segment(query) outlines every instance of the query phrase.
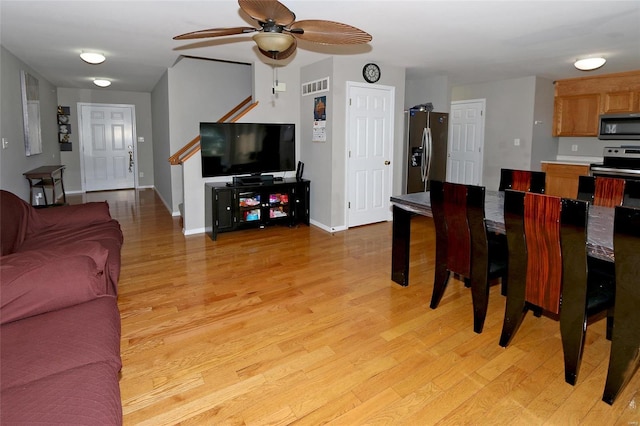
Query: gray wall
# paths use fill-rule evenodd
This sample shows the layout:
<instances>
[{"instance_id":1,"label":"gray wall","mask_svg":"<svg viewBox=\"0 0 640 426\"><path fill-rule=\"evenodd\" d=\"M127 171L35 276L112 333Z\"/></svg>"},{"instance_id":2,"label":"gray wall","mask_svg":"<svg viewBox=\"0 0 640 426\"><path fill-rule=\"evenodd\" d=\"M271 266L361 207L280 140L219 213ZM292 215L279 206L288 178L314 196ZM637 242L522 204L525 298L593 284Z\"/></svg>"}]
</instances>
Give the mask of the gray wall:
<instances>
[{"instance_id":1,"label":"gray wall","mask_svg":"<svg viewBox=\"0 0 640 426\"><path fill-rule=\"evenodd\" d=\"M610 146L633 145L639 145L638 140L600 140L595 137L561 137L559 140L558 155L575 157L578 159L583 156L595 161L594 157L602 158L604 148ZM572 148L575 144L577 151L573 151Z\"/></svg>"},{"instance_id":2,"label":"gray wall","mask_svg":"<svg viewBox=\"0 0 640 426\"><path fill-rule=\"evenodd\" d=\"M435 75L437 76L426 77L418 79L407 80L405 90L405 102L404 106L406 110L416 105L428 102L433 103L434 111L441 112L450 112L451 96L451 91L449 86L448 77L443 75Z\"/></svg>"},{"instance_id":3,"label":"gray wall","mask_svg":"<svg viewBox=\"0 0 640 426\"><path fill-rule=\"evenodd\" d=\"M171 166L167 159L172 155L170 148L168 81L168 70L163 75L152 91L151 96L151 106L153 119L152 132L154 139L153 161L154 167L154 184L156 191L169 211L171 212L173 203L171 176L172 176L172 167L178 166Z\"/></svg>"},{"instance_id":4,"label":"gray wall","mask_svg":"<svg viewBox=\"0 0 640 426\"><path fill-rule=\"evenodd\" d=\"M302 68L300 74L302 83L330 76L330 91L308 96L301 97L300 119L302 136L301 159L305 164L305 177L311 179L311 220L329 230L339 230L346 227L346 136L347 100L346 85L348 81L363 82L362 67L371 60L339 56L335 56ZM381 71L381 78L376 84L395 87L395 110L394 125L392 194L400 193L402 188L403 138L403 111L405 87L404 76L404 69L378 61ZM327 142L311 142L313 120L313 97L327 95Z\"/></svg>"},{"instance_id":5,"label":"gray wall","mask_svg":"<svg viewBox=\"0 0 640 426\"><path fill-rule=\"evenodd\" d=\"M240 118L239 122L291 123L299 124L299 69L290 67L277 67L276 72L278 81L287 87L287 91L272 93L274 70L271 66L261 62L255 62L253 66L253 84L245 82L235 89L241 93L243 89L253 87L253 100L256 106ZM204 207L204 187L206 182L217 181L230 181L231 177L227 176L207 178L202 179L201 160L200 153L198 152L181 167L184 192L182 200L183 222L183 233L188 234L201 233L205 231ZM285 177L296 175L294 170L279 174ZM224 113L236 106L237 102L231 105L226 105ZM173 113L170 120L173 126ZM176 194L172 202L176 203Z\"/></svg>"},{"instance_id":6,"label":"gray wall","mask_svg":"<svg viewBox=\"0 0 640 426\"><path fill-rule=\"evenodd\" d=\"M11 192L29 202L29 185L23 173L34 168L44 165L54 165L61 164L58 137L56 88L42 77L39 73L32 69L6 49L0 45L0 136L9 142L6 149L0 149L0 188ZM38 79L39 84L41 127L43 153L27 157L25 153L20 70L24 70Z\"/></svg>"},{"instance_id":7,"label":"gray wall","mask_svg":"<svg viewBox=\"0 0 640 426\"><path fill-rule=\"evenodd\" d=\"M536 77L535 80L535 92L533 118L532 143L531 168L537 170L540 168L540 162L546 160L552 160L556 158L558 151L558 138L552 136L553 128L554 96L554 85L552 80Z\"/></svg>"},{"instance_id":8,"label":"gray wall","mask_svg":"<svg viewBox=\"0 0 640 426\"><path fill-rule=\"evenodd\" d=\"M79 133L78 126L80 122L78 103L133 105L135 109L135 138L143 137L145 141L140 143L136 142L136 156L138 172L138 186L145 187L152 187L154 183L153 147L151 103L149 93L123 91L99 89L92 90L88 89L57 88L58 105L70 106L71 112L70 120L72 132L71 136L72 146L72 151L61 152L61 162L67 166L65 173L65 188L68 193L81 192L83 189L81 177L81 152L79 148ZM141 172L144 177L139 177Z\"/></svg>"},{"instance_id":9,"label":"gray wall","mask_svg":"<svg viewBox=\"0 0 640 426\"><path fill-rule=\"evenodd\" d=\"M306 82L318 80L330 76L330 82L329 91L301 97L300 118L300 161L305 162L304 178L311 180L311 204L310 217L312 221L330 227L332 223L331 215L332 197L332 189L335 173L331 166L332 162L333 140L333 124L336 120L333 71L333 56L324 60L302 68L300 72L302 84ZM327 102L327 126L326 130L327 134L326 142L312 142L314 99L318 96L326 96Z\"/></svg>"},{"instance_id":10,"label":"gray wall","mask_svg":"<svg viewBox=\"0 0 640 426\"><path fill-rule=\"evenodd\" d=\"M194 138L199 135L199 123L217 121L229 111L252 93L252 71L250 65L215 61L191 58L183 58L168 70L167 98L168 102L169 134L169 139L161 139L161 150L166 151L166 143L169 142L169 152L173 154ZM177 213L184 197L183 190L182 171L180 166L172 166L171 171L171 200L165 199L171 203L171 212ZM160 84L164 85L164 78Z\"/></svg>"},{"instance_id":11,"label":"gray wall","mask_svg":"<svg viewBox=\"0 0 640 426\"><path fill-rule=\"evenodd\" d=\"M557 143L554 138L544 137L533 130L534 117L539 114L543 117L552 117L553 107L553 92L549 98L548 92L554 90L548 80L540 80L540 104L536 110L537 77L531 76L522 78L475 84L452 87L451 101L456 101L476 99L486 99L485 133L485 145L482 183L489 189L498 189L501 168L540 170L540 160L555 160L557 151L549 147ZM533 150L534 136L537 144L550 145L544 148L537 147ZM520 138L520 145L515 147L514 140ZM541 120L548 123L551 118Z\"/></svg>"}]
</instances>

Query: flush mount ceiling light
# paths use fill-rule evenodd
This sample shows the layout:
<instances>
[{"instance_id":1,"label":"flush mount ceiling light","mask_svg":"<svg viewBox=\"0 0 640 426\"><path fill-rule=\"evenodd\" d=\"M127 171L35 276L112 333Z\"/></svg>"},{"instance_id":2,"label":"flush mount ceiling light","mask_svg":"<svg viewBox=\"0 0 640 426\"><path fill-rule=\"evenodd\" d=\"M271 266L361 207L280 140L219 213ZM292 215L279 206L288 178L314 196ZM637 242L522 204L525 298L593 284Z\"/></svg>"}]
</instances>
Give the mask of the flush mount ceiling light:
<instances>
[{"instance_id":1,"label":"flush mount ceiling light","mask_svg":"<svg viewBox=\"0 0 640 426\"><path fill-rule=\"evenodd\" d=\"M266 52L275 52L277 53L286 51L294 42L294 40L292 36L288 34L276 32L261 32L254 35L253 38L259 48Z\"/></svg>"},{"instance_id":2,"label":"flush mount ceiling light","mask_svg":"<svg viewBox=\"0 0 640 426\"><path fill-rule=\"evenodd\" d=\"M588 71L597 69L601 67L606 63L606 59L601 57L594 57L590 58L586 58L577 60L573 65L578 69L584 71Z\"/></svg>"},{"instance_id":3,"label":"flush mount ceiling light","mask_svg":"<svg viewBox=\"0 0 640 426\"><path fill-rule=\"evenodd\" d=\"M106 58L103 54L94 52L85 52L83 51L80 55L81 59L86 62L90 64L99 64L105 61L107 59Z\"/></svg>"},{"instance_id":4,"label":"flush mount ceiling light","mask_svg":"<svg viewBox=\"0 0 640 426\"><path fill-rule=\"evenodd\" d=\"M94 79L93 82L96 86L103 87L101 88L107 87L111 85L111 81L104 79Z\"/></svg>"}]
</instances>

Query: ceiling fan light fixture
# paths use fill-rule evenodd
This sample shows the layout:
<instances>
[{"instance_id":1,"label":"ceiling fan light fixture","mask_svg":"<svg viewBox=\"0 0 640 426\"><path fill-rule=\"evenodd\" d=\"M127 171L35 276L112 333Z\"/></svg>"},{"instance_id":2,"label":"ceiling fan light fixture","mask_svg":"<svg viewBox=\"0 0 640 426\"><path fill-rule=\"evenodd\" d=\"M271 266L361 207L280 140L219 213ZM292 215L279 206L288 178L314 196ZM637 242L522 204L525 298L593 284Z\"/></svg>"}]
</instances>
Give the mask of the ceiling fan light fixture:
<instances>
[{"instance_id":1,"label":"ceiling fan light fixture","mask_svg":"<svg viewBox=\"0 0 640 426\"><path fill-rule=\"evenodd\" d=\"M584 71L589 71L597 69L601 67L606 63L606 59L601 57L594 57L590 58L586 58L577 60L573 65L578 69Z\"/></svg>"},{"instance_id":2,"label":"ceiling fan light fixture","mask_svg":"<svg viewBox=\"0 0 640 426\"><path fill-rule=\"evenodd\" d=\"M81 59L86 62L90 64L99 64L105 61L107 59L106 58L103 54L95 52L85 52L83 51L80 55Z\"/></svg>"},{"instance_id":3,"label":"ceiling fan light fixture","mask_svg":"<svg viewBox=\"0 0 640 426\"><path fill-rule=\"evenodd\" d=\"M93 82L96 86L104 88L110 86L112 82L106 79L94 79Z\"/></svg>"},{"instance_id":4,"label":"ceiling fan light fixture","mask_svg":"<svg viewBox=\"0 0 640 426\"><path fill-rule=\"evenodd\" d=\"M294 40L292 36L288 34L276 32L259 32L252 37L260 49L267 52L282 52L288 49L294 42Z\"/></svg>"}]
</instances>

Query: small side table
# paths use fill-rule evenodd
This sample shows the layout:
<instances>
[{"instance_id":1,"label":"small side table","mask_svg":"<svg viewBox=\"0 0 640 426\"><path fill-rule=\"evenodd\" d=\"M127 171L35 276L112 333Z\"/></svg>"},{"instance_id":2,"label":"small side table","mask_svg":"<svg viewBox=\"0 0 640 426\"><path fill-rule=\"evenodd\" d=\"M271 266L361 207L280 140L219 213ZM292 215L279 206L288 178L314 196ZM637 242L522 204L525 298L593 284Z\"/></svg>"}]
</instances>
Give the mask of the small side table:
<instances>
[{"instance_id":1,"label":"small side table","mask_svg":"<svg viewBox=\"0 0 640 426\"><path fill-rule=\"evenodd\" d=\"M24 173L22 174L29 180L31 199L31 204L34 205L34 191L41 191L44 198L44 203L43 207L55 205L59 205L58 200L61 196L63 203L61 204L66 204L66 196L63 181L63 172L66 166L64 165L51 165L49 166L42 166ZM46 193L46 188L50 188L52 191L52 202L49 204ZM59 184L62 193L58 195L56 193L56 189Z\"/></svg>"}]
</instances>

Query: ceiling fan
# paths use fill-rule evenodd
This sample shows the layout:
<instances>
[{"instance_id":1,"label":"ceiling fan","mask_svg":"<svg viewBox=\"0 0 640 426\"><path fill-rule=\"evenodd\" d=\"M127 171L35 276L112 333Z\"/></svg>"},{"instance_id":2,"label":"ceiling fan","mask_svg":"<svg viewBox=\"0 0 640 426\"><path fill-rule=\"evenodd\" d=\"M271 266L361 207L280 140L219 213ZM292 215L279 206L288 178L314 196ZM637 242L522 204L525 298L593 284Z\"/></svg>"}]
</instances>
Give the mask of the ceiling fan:
<instances>
[{"instance_id":1,"label":"ceiling fan","mask_svg":"<svg viewBox=\"0 0 640 426\"><path fill-rule=\"evenodd\" d=\"M295 21L296 15L277 0L238 0L240 8L259 24L260 28L246 27L216 28L196 31L176 36L173 40L183 40L216 37L241 34L256 33L253 38L262 54L272 59L279 60L285 59L292 55L297 46L297 39L327 45L339 45L364 44L373 40L371 35L355 27L342 23L324 20L307 20Z\"/></svg>"}]
</instances>

